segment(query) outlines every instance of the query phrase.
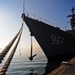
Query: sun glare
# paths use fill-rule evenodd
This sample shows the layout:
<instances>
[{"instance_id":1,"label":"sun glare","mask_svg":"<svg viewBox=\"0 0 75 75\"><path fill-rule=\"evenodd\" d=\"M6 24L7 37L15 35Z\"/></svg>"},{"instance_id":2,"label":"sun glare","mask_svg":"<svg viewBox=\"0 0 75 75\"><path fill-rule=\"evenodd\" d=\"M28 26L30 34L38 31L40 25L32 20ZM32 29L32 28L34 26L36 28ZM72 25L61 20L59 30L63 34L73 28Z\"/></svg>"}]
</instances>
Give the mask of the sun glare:
<instances>
[{"instance_id":1,"label":"sun glare","mask_svg":"<svg viewBox=\"0 0 75 75\"><path fill-rule=\"evenodd\" d=\"M11 30L12 30L12 27L11 27L12 25L11 24L13 24L13 19L12 19L13 17L7 12L6 11L2 11L0 10L0 48L2 48L5 47L8 43L10 41L11 38L10 37L11 37ZM10 29L11 28L11 29Z\"/></svg>"},{"instance_id":2,"label":"sun glare","mask_svg":"<svg viewBox=\"0 0 75 75\"><path fill-rule=\"evenodd\" d=\"M4 48L11 40L15 35L17 33L18 30L18 27L17 28L15 24L19 22L15 22L15 20L14 17L10 14L8 12L5 11L2 11L0 10L0 48ZM31 47L30 33L27 26L25 24L23 29L23 33L21 38L21 41L20 44L21 44L22 53L26 54L25 53L29 55L30 49ZM33 49L34 51L33 51L34 53L39 53L39 51L41 50L41 48L35 38L33 37ZM15 29L17 30L16 32ZM19 24L20 25L20 24ZM17 25L18 26L18 25ZM14 28L15 27L15 28Z\"/></svg>"}]
</instances>

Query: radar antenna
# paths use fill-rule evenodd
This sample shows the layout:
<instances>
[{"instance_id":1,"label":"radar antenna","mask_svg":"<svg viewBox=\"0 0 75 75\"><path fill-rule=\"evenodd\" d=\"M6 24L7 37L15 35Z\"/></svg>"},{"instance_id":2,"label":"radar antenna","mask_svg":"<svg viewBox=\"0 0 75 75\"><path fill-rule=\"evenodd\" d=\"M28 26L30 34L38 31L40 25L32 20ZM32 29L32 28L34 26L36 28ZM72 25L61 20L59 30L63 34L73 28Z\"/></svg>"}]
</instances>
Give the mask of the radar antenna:
<instances>
[{"instance_id":1,"label":"radar antenna","mask_svg":"<svg viewBox=\"0 0 75 75\"><path fill-rule=\"evenodd\" d=\"M74 10L75 10L73 6L71 10L74 15Z\"/></svg>"},{"instance_id":2,"label":"radar antenna","mask_svg":"<svg viewBox=\"0 0 75 75\"><path fill-rule=\"evenodd\" d=\"M72 12L72 14L67 16L67 17L71 17L70 22L72 30L75 30L75 15L74 10L75 10L73 6L71 10Z\"/></svg>"}]
</instances>

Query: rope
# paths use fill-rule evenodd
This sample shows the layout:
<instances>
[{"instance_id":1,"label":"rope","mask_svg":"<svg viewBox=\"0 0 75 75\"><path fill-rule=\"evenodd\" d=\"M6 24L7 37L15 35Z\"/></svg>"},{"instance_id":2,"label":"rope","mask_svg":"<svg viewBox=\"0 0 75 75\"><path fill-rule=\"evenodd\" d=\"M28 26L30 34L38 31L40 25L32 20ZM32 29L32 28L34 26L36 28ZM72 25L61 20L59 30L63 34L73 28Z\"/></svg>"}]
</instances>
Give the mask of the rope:
<instances>
[{"instance_id":1,"label":"rope","mask_svg":"<svg viewBox=\"0 0 75 75\"><path fill-rule=\"evenodd\" d=\"M19 42L22 34L22 30L21 29L19 37L16 44L10 54L8 58L0 70L0 75L5 75L8 68L10 64L15 52Z\"/></svg>"},{"instance_id":2,"label":"rope","mask_svg":"<svg viewBox=\"0 0 75 75\"><path fill-rule=\"evenodd\" d=\"M2 63L2 61L12 46L18 36L19 35L22 28L21 26L21 28L14 38L9 42L9 43L3 50L0 54L0 63Z\"/></svg>"}]
</instances>

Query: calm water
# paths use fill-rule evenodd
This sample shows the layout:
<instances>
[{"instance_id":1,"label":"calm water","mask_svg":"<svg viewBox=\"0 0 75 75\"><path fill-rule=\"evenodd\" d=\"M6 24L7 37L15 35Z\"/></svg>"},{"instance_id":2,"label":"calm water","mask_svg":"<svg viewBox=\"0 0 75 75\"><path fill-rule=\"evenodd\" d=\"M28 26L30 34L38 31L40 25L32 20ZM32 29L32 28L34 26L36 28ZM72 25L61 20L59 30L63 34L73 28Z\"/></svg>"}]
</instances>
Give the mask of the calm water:
<instances>
[{"instance_id":1,"label":"calm water","mask_svg":"<svg viewBox=\"0 0 75 75\"><path fill-rule=\"evenodd\" d=\"M28 57L23 54L24 55L19 56L21 55L15 55L12 60L7 72L6 71L6 75L30 75L28 74L34 71L34 73L36 73L38 75L43 75L45 71L45 66L46 68L47 61L46 57L42 54L41 55L37 55L31 63L28 58Z\"/></svg>"}]
</instances>

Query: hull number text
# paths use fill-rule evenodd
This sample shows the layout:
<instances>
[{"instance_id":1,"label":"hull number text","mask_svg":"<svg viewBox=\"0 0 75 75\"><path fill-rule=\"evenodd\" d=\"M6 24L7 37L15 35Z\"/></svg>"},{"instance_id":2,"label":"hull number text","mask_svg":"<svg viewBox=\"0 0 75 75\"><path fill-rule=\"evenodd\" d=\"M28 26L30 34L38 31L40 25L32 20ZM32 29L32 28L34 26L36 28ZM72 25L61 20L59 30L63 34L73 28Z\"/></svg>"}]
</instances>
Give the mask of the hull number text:
<instances>
[{"instance_id":1,"label":"hull number text","mask_svg":"<svg viewBox=\"0 0 75 75\"><path fill-rule=\"evenodd\" d=\"M63 42L64 40L65 39L59 36L57 36L53 34L51 34L51 35L52 44L56 44L56 45L64 43Z\"/></svg>"}]
</instances>

